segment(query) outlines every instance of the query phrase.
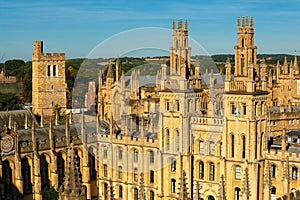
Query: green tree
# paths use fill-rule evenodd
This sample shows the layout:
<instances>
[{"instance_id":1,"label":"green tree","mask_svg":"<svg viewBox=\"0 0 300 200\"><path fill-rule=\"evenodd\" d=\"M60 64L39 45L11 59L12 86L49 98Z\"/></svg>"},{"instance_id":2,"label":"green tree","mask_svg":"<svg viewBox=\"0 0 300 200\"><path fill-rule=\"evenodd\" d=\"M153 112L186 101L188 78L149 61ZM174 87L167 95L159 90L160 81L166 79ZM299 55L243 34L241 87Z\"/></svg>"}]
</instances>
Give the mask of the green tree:
<instances>
[{"instance_id":1,"label":"green tree","mask_svg":"<svg viewBox=\"0 0 300 200\"><path fill-rule=\"evenodd\" d=\"M1 111L12 110L16 110L20 109L20 101L19 97L12 93L5 93L7 94L0 93L0 109Z\"/></svg>"},{"instance_id":2,"label":"green tree","mask_svg":"<svg viewBox=\"0 0 300 200\"><path fill-rule=\"evenodd\" d=\"M57 192L53 186L47 186L47 188L46 186L42 192L42 200L57 200L59 196L58 190Z\"/></svg>"}]
</instances>

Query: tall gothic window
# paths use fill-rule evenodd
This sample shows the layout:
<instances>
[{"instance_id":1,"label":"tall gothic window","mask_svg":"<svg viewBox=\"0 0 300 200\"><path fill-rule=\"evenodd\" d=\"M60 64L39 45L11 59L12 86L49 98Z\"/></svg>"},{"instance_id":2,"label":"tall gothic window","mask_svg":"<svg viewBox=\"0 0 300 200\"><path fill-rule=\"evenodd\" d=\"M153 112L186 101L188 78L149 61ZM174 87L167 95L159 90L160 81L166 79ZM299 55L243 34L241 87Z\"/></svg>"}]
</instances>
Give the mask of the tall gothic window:
<instances>
[{"instance_id":1,"label":"tall gothic window","mask_svg":"<svg viewBox=\"0 0 300 200\"><path fill-rule=\"evenodd\" d=\"M154 152L152 151L149 152L150 160L150 164L153 164L154 162Z\"/></svg>"},{"instance_id":2,"label":"tall gothic window","mask_svg":"<svg viewBox=\"0 0 300 200\"><path fill-rule=\"evenodd\" d=\"M138 182L138 169L136 168L134 168L134 181L137 182Z\"/></svg>"},{"instance_id":3,"label":"tall gothic window","mask_svg":"<svg viewBox=\"0 0 300 200\"><path fill-rule=\"evenodd\" d=\"M241 178L241 167L240 166L236 166L235 169L235 179L236 179L240 180Z\"/></svg>"},{"instance_id":4,"label":"tall gothic window","mask_svg":"<svg viewBox=\"0 0 300 200\"><path fill-rule=\"evenodd\" d=\"M276 187L272 187L271 190L271 200L276 200Z\"/></svg>"},{"instance_id":5,"label":"tall gothic window","mask_svg":"<svg viewBox=\"0 0 300 200\"><path fill-rule=\"evenodd\" d=\"M199 179L204 179L204 174L205 170L204 172L205 168L204 170L204 164L201 160L199 163Z\"/></svg>"},{"instance_id":6,"label":"tall gothic window","mask_svg":"<svg viewBox=\"0 0 300 200\"><path fill-rule=\"evenodd\" d=\"M166 129L166 149L169 150L170 148L170 134L169 129Z\"/></svg>"},{"instance_id":7,"label":"tall gothic window","mask_svg":"<svg viewBox=\"0 0 300 200\"><path fill-rule=\"evenodd\" d=\"M214 155L215 153L215 143L214 142L210 142L209 145L209 151L210 155Z\"/></svg>"},{"instance_id":8,"label":"tall gothic window","mask_svg":"<svg viewBox=\"0 0 300 200\"><path fill-rule=\"evenodd\" d=\"M21 161L22 171L23 182L23 186L24 194L31 194L32 192L31 174L31 168L28 162L28 159L27 158L23 158Z\"/></svg>"},{"instance_id":9,"label":"tall gothic window","mask_svg":"<svg viewBox=\"0 0 300 200\"><path fill-rule=\"evenodd\" d=\"M119 189L119 198L122 198L123 196L123 188L120 184Z\"/></svg>"},{"instance_id":10,"label":"tall gothic window","mask_svg":"<svg viewBox=\"0 0 300 200\"><path fill-rule=\"evenodd\" d=\"M176 151L179 151L180 143L180 136L178 128L175 132L176 132L176 143L175 141L176 145L176 149L175 147Z\"/></svg>"},{"instance_id":11,"label":"tall gothic window","mask_svg":"<svg viewBox=\"0 0 300 200\"><path fill-rule=\"evenodd\" d=\"M97 174L96 168L96 164L94 155L89 152L89 163L90 169L89 167L90 173L90 180L96 180Z\"/></svg>"},{"instance_id":12,"label":"tall gothic window","mask_svg":"<svg viewBox=\"0 0 300 200\"><path fill-rule=\"evenodd\" d=\"M176 171L176 159L172 158L171 161L171 171L174 172Z\"/></svg>"},{"instance_id":13,"label":"tall gothic window","mask_svg":"<svg viewBox=\"0 0 300 200\"><path fill-rule=\"evenodd\" d=\"M64 172L65 170L65 163L61 153L60 151L57 155L57 163L58 179L58 186L61 186L62 185L65 174Z\"/></svg>"},{"instance_id":14,"label":"tall gothic window","mask_svg":"<svg viewBox=\"0 0 300 200\"><path fill-rule=\"evenodd\" d=\"M292 180L297 180L298 175L298 171L297 167L294 166L292 169Z\"/></svg>"},{"instance_id":15,"label":"tall gothic window","mask_svg":"<svg viewBox=\"0 0 300 200\"><path fill-rule=\"evenodd\" d=\"M134 200L138 200L138 189L136 188L134 188Z\"/></svg>"},{"instance_id":16,"label":"tall gothic window","mask_svg":"<svg viewBox=\"0 0 300 200\"><path fill-rule=\"evenodd\" d=\"M119 166L118 169L118 177L121 181L122 179L122 166Z\"/></svg>"},{"instance_id":17,"label":"tall gothic window","mask_svg":"<svg viewBox=\"0 0 300 200\"><path fill-rule=\"evenodd\" d=\"M202 155L204 155L205 151L204 150L204 142L200 140L199 143L199 153Z\"/></svg>"},{"instance_id":18,"label":"tall gothic window","mask_svg":"<svg viewBox=\"0 0 300 200\"><path fill-rule=\"evenodd\" d=\"M51 75L51 65L48 65L47 68L47 76L50 77Z\"/></svg>"},{"instance_id":19,"label":"tall gothic window","mask_svg":"<svg viewBox=\"0 0 300 200\"><path fill-rule=\"evenodd\" d=\"M136 148L134 151L134 162L137 162L138 160L138 150Z\"/></svg>"},{"instance_id":20,"label":"tall gothic window","mask_svg":"<svg viewBox=\"0 0 300 200\"><path fill-rule=\"evenodd\" d=\"M176 192L176 180L175 179L171 179L171 192L174 193Z\"/></svg>"},{"instance_id":21,"label":"tall gothic window","mask_svg":"<svg viewBox=\"0 0 300 200\"><path fill-rule=\"evenodd\" d=\"M246 138L243 134L242 139L242 158L245 158L246 152Z\"/></svg>"},{"instance_id":22,"label":"tall gothic window","mask_svg":"<svg viewBox=\"0 0 300 200\"><path fill-rule=\"evenodd\" d=\"M150 170L150 183L153 184L154 182L154 171L152 170Z\"/></svg>"},{"instance_id":23,"label":"tall gothic window","mask_svg":"<svg viewBox=\"0 0 300 200\"><path fill-rule=\"evenodd\" d=\"M57 74L56 65L53 65L53 76L56 76Z\"/></svg>"},{"instance_id":24,"label":"tall gothic window","mask_svg":"<svg viewBox=\"0 0 300 200\"><path fill-rule=\"evenodd\" d=\"M106 158L107 158L108 154L108 150L106 146L104 146L103 149L103 157Z\"/></svg>"},{"instance_id":25,"label":"tall gothic window","mask_svg":"<svg viewBox=\"0 0 300 200\"><path fill-rule=\"evenodd\" d=\"M123 152L121 146L118 150L118 159L121 160L122 160Z\"/></svg>"},{"instance_id":26,"label":"tall gothic window","mask_svg":"<svg viewBox=\"0 0 300 200\"><path fill-rule=\"evenodd\" d=\"M10 195L12 195L13 184L12 179L12 170L11 168L8 160L5 160L3 163L2 173L3 177L2 177L4 188L4 196L7 197Z\"/></svg>"},{"instance_id":27,"label":"tall gothic window","mask_svg":"<svg viewBox=\"0 0 300 200\"><path fill-rule=\"evenodd\" d=\"M271 176L272 178L276 178L276 165L272 164L274 165L271 165Z\"/></svg>"},{"instance_id":28,"label":"tall gothic window","mask_svg":"<svg viewBox=\"0 0 300 200\"><path fill-rule=\"evenodd\" d=\"M106 177L108 176L108 173L107 164L104 164L103 167L103 176Z\"/></svg>"},{"instance_id":29,"label":"tall gothic window","mask_svg":"<svg viewBox=\"0 0 300 200\"><path fill-rule=\"evenodd\" d=\"M152 191L150 191L150 200L154 200L154 192Z\"/></svg>"},{"instance_id":30,"label":"tall gothic window","mask_svg":"<svg viewBox=\"0 0 300 200\"><path fill-rule=\"evenodd\" d=\"M49 171L47 170L49 170L48 163L46 160L46 158L44 154L41 156L40 163L40 169L41 175L42 189L42 191L45 187L50 185L49 175Z\"/></svg>"},{"instance_id":31,"label":"tall gothic window","mask_svg":"<svg viewBox=\"0 0 300 200\"><path fill-rule=\"evenodd\" d=\"M235 143L234 139L234 135L232 133L231 138L231 156L234 157L234 143Z\"/></svg>"},{"instance_id":32,"label":"tall gothic window","mask_svg":"<svg viewBox=\"0 0 300 200\"><path fill-rule=\"evenodd\" d=\"M214 163L210 163L210 181L214 181L215 177L215 168Z\"/></svg>"},{"instance_id":33,"label":"tall gothic window","mask_svg":"<svg viewBox=\"0 0 300 200\"><path fill-rule=\"evenodd\" d=\"M238 188L235 188L235 200L240 200L241 198L241 192L240 188L236 187Z\"/></svg>"}]
</instances>

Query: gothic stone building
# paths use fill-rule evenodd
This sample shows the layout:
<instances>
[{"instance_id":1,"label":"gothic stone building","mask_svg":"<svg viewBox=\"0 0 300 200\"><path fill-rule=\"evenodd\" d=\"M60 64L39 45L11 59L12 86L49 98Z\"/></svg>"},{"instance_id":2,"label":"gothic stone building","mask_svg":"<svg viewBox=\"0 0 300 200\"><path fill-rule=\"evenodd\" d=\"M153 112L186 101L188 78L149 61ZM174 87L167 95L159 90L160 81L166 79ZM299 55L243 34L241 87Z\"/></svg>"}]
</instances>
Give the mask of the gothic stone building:
<instances>
[{"instance_id":1,"label":"gothic stone building","mask_svg":"<svg viewBox=\"0 0 300 200\"><path fill-rule=\"evenodd\" d=\"M173 43L170 49L170 68L163 62L152 84L141 85L143 78L138 70L133 70L130 78L121 73L121 62L117 59L114 71L113 65L109 65L105 78L104 71L100 71L98 83L97 100L98 111L96 116L87 116L83 113L67 117L66 123L60 125L55 116L46 126L43 119L38 123L29 111L7 112L0 114L2 126L1 139L1 197L5 199L42 199L42 190L49 184L60 190L60 199L147 199L151 200L188 199L203 199L207 200L220 199L255 199L271 200L279 198L299 199L299 168L300 132L299 128L300 80L297 57L289 65L286 60L281 66L279 62L274 69L268 69L264 60L258 63L257 58L257 47L254 43L254 20L247 17L237 20L238 42L234 48L235 58L233 68L228 58L225 67L225 75L213 73L200 75L201 65L197 61L193 67L191 61L191 49L188 44L188 22L183 26L182 21L173 24ZM64 81L63 77L54 80L53 71L64 70L64 64L54 70L52 61L47 60L47 64L34 64L44 76L36 76L36 81L46 82L55 89L56 80ZM40 103L50 94L48 90L36 92L35 101ZM35 42L35 55L39 55L45 63L39 42ZM46 113L41 105L35 104L37 114ZM63 107L66 102L57 102ZM47 101L45 108L52 104ZM51 77L47 77L49 68ZM64 58L57 61L63 62Z\"/></svg>"}]
</instances>

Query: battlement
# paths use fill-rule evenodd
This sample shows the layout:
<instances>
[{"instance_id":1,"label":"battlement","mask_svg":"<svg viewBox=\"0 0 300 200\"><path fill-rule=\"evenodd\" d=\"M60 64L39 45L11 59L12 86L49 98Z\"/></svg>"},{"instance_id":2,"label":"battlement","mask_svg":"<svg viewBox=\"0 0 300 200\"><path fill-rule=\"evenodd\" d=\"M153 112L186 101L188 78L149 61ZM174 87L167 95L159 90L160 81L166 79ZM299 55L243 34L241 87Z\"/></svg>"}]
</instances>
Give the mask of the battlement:
<instances>
[{"instance_id":1,"label":"battlement","mask_svg":"<svg viewBox=\"0 0 300 200\"><path fill-rule=\"evenodd\" d=\"M300 152L292 152L292 153L288 151L277 150L275 149L270 149L272 150L264 151L264 156L266 160L270 159L271 160L282 160L282 158L284 158L289 157L289 161L292 162L299 162L300 154Z\"/></svg>"},{"instance_id":2,"label":"battlement","mask_svg":"<svg viewBox=\"0 0 300 200\"><path fill-rule=\"evenodd\" d=\"M35 61L64 61L65 59L65 53L43 53L43 42L41 41L34 41L34 52L32 56L32 60Z\"/></svg>"}]
</instances>

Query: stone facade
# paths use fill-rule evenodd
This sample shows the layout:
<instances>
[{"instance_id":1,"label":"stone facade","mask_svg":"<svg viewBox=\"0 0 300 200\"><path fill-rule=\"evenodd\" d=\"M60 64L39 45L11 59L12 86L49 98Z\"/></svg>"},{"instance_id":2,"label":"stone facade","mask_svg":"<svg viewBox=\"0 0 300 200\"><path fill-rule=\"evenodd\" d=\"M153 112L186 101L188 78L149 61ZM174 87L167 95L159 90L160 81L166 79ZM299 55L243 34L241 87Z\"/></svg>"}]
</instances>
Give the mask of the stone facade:
<instances>
[{"instance_id":1,"label":"stone facade","mask_svg":"<svg viewBox=\"0 0 300 200\"><path fill-rule=\"evenodd\" d=\"M16 117L4 117L11 120L7 128L4 124L1 134L2 141L10 145L11 137L15 141L13 150L7 145L2 151L0 170L1 184L1 194L4 199L42 199L41 191L47 185L51 185L60 190L60 198L64 199L69 183L76 183L78 187L69 189L78 199L85 195L87 199L132 199L136 200L203 199L207 200L222 199L257 199L270 200L281 198L297 199L300 195L298 189L300 184L299 173L300 163L299 159L300 145L300 117L298 107L299 94L295 88L299 81L297 56L292 65L278 64L275 70L268 72L266 62L257 63L256 54L257 48L254 44L254 20L246 18L238 19L238 43L235 47L234 74L231 74L232 68L229 58L227 61L225 75L214 73L200 75L201 64L197 62L193 68L190 61L191 49L188 45L188 22L183 28L182 21L173 24L173 43L170 49L170 74L167 73L167 65L163 62L156 77L148 77L155 84L141 85L144 79L136 69L128 76L120 72L122 62L116 61L116 71L110 63L108 67L107 76L103 77L104 71L100 71L97 94L98 112L97 116L89 116L88 123L84 114L69 116L65 125L54 122L47 126L39 125L32 119L31 129L26 125L19 129L12 125ZM82 178L82 185L79 179L74 178L74 174ZM77 160L70 163L70 159Z\"/></svg>"}]
</instances>

